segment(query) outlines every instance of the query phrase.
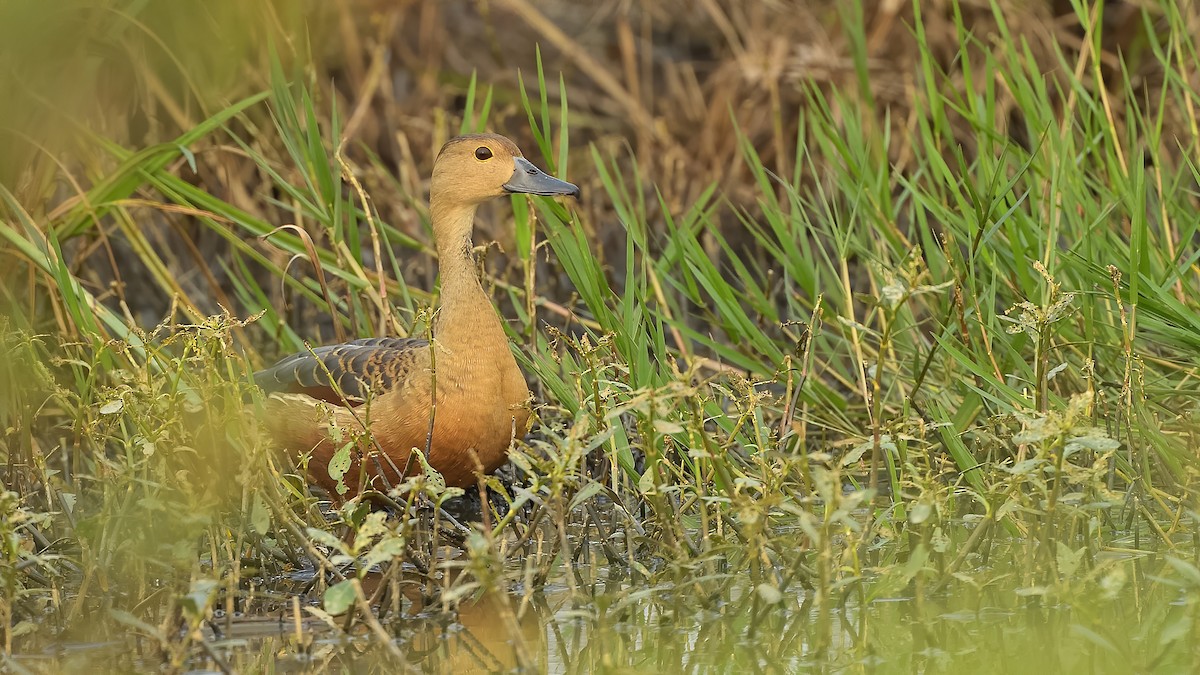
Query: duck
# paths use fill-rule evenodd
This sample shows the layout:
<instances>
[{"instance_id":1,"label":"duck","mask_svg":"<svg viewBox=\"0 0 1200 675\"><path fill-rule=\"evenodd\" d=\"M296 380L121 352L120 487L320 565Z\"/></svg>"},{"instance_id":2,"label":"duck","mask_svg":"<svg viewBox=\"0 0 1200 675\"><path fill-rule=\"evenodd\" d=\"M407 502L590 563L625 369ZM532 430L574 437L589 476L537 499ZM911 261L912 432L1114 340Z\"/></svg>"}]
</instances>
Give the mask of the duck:
<instances>
[{"instance_id":1,"label":"duck","mask_svg":"<svg viewBox=\"0 0 1200 675\"><path fill-rule=\"evenodd\" d=\"M424 470L412 450L419 450L448 487L469 487L504 464L514 440L527 434L532 422L532 395L513 354L499 312L482 286L474 257L473 233L476 210L483 203L508 194L579 197L578 186L547 174L525 158L516 144L505 136L490 133L458 136L447 141L436 156L432 173L429 202L440 286L429 339L413 337L377 337L315 347L290 355L254 375L254 383L265 392L265 423L271 442L298 459L308 454L308 480L343 498L358 494L364 474L367 488L385 492ZM362 440L347 468L343 452L331 476L330 467L339 451L355 438Z\"/></svg>"}]
</instances>

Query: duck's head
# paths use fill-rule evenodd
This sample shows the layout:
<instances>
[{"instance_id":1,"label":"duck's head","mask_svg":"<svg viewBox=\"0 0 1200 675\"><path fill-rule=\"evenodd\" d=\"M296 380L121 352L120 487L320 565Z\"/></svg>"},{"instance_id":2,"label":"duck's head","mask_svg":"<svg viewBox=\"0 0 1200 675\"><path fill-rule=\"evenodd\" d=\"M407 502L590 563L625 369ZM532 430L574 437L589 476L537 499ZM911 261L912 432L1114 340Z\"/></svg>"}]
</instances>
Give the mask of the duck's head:
<instances>
[{"instance_id":1,"label":"duck's head","mask_svg":"<svg viewBox=\"0 0 1200 675\"><path fill-rule=\"evenodd\" d=\"M579 188L575 185L555 178L543 172L523 157L518 147L508 138L494 134L475 134L456 137L443 146L434 164L431 186L431 201L442 201L447 204L472 205L510 193L523 193L547 196L560 195L578 196Z\"/></svg>"}]
</instances>

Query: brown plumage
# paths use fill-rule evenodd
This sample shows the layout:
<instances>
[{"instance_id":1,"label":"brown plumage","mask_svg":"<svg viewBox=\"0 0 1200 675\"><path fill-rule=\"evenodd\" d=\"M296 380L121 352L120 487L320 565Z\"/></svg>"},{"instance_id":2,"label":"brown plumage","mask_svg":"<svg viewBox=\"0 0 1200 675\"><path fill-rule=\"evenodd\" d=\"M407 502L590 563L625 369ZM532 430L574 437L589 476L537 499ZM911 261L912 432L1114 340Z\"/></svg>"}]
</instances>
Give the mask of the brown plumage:
<instances>
[{"instance_id":1,"label":"brown plumage","mask_svg":"<svg viewBox=\"0 0 1200 675\"><path fill-rule=\"evenodd\" d=\"M267 425L276 443L298 456L311 451L310 478L333 492L338 483L329 476L329 463L338 449L330 434L331 423L343 429L342 439L368 429L366 470L376 490L398 484L412 448L429 449L428 462L453 486L466 486L503 464L513 438L527 432L530 421L530 393L514 358L497 311L479 282L472 254L472 228L476 208L481 202L513 192L546 195L578 195L578 187L544 174L523 158L514 142L492 133L458 137L444 144L435 162L430 192L432 224L438 253L441 294L430 341L412 338L372 338L321 347L292 355L254 376L257 384L269 392ZM359 466L356 460L344 477L351 494L358 489ZM420 472L420 464L414 460L408 474Z\"/></svg>"}]
</instances>

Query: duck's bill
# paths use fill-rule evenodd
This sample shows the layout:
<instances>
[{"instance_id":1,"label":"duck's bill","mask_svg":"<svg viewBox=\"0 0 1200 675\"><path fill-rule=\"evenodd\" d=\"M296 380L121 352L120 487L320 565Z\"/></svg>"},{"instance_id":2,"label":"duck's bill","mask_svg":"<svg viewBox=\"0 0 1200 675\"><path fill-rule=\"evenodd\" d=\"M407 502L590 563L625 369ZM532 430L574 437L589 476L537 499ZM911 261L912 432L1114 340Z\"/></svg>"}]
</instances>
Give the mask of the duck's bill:
<instances>
[{"instance_id":1,"label":"duck's bill","mask_svg":"<svg viewBox=\"0 0 1200 675\"><path fill-rule=\"evenodd\" d=\"M515 165L514 171L508 182L503 185L504 189L511 193L520 193L547 196L565 195L570 196L579 196L580 190L576 185L553 177L543 172L530 162L522 157L515 157L514 161Z\"/></svg>"}]
</instances>

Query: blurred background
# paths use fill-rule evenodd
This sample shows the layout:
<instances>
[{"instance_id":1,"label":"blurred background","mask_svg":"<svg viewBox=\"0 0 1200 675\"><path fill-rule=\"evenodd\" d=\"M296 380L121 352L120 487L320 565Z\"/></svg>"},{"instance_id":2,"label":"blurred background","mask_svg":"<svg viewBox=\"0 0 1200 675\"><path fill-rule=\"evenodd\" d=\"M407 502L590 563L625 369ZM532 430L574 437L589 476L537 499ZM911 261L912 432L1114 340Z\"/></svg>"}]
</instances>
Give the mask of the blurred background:
<instances>
[{"instance_id":1,"label":"blurred background","mask_svg":"<svg viewBox=\"0 0 1200 675\"><path fill-rule=\"evenodd\" d=\"M214 1L188 4L151 0L0 1L0 181L36 223L87 206L88 193L121 164L110 143L133 150L170 142L239 99L269 89L272 53L278 55L285 75L310 84L328 151L340 144L383 221L426 246L421 209L435 151L459 129L473 78L493 93L486 128L510 135L536 156L519 86L524 82L536 104L539 53L552 107L564 88L569 98L570 179L584 187L583 209L598 256L621 263L624 233L601 194L590 148L624 172L633 168L647 198L659 191L667 211L680 214L714 184L734 208L714 214L735 246L740 239L737 211L755 212L759 188L741 156L743 139L775 174L812 182L811 167L797 166L796 140L813 89L839 92L828 105L869 111L866 134L891 136L885 160L904 173L913 158L907 139L917 120L912 109L921 69L912 2L867 2L696 0L452 0ZM970 49L984 50L997 39L996 11L1051 82L1090 41L1070 2L942 2L919 2L927 42L946 75L935 83L944 90L960 89L956 21L976 39ZM64 245L81 278L102 301L121 296L138 324L153 325L166 314L172 295L117 227L91 229ZM175 282L209 314L231 290L219 265L197 274L195 261L220 259L230 244L209 228L197 228L187 210L163 208L161 197L144 188L127 207L137 212L148 244L166 252ZM247 150L214 133L181 160L179 175L214 196L278 226L297 221ZM1135 84L1153 96L1159 61L1139 57L1154 26L1131 2L1104 2L1100 62L1111 71L1123 53ZM289 159L263 108L226 123L287 180L305 169ZM996 134L1028 145L1031 135L999 82ZM428 264L417 256L405 268L426 285L433 280ZM509 251L512 234L487 222L484 235ZM11 289L21 271L8 267L0 275ZM648 210L649 229L663 226L657 209ZM340 130L329 125L335 109L343 121ZM972 133L961 137L969 161Z\"/></svg>"}]
</instances>

